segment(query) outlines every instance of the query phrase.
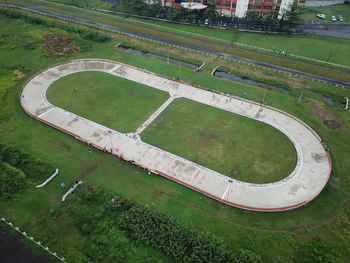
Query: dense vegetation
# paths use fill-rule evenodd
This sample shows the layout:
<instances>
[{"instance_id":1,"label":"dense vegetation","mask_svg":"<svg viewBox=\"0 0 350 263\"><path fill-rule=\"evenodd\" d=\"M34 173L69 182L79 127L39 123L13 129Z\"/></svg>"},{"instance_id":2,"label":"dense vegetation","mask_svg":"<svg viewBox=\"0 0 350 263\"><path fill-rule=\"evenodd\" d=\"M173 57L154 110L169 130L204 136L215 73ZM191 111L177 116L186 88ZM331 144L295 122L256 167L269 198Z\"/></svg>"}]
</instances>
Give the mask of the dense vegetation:
<instances>
[{"instance_id":1,"label":"dense vegetation","mask_svg":"<svg viewBox=\"0 0 350 263\"><path fill-rule=\"evenodd\" d=\"M101 43L111 40L111 37L108 36L97 32L86 29L82 29L80 28L78 29L64 24L42 19L40 18L31 16L23 13L5 9L0 9L0 15L15 19L20 19L32 24L37 25L42 25L46 27L53 28L58 28L67 31L67 32L79 34L82 39L90 40L93 41Z\"/></svg>"},{"instance_id":2,"label":"dense vegetation","mask_svg":"<svg viewBox=\"0 0 350 263\"><path fill-rule=\"evenodd\" d=\"M260 257L253 252L248 250L232 251L228 249L224 242L214 235L207 232L199 232L194 230L193 226L187 226L177 220L162 213L157 212L151 207L133 203L111 192L107 192L94 186L90 185L86 191L79 192L69 204L69 210L73 215L75 223L79 230L84 235L89 236L89 256L96 262L114 262L135 262L131 260L136 256L127 251L130 244L125 235L131 239L136 240L160 250L166 255L178 262L194 262L198 263L202 262L221 263L251 263L260 262Z\"/></svg>"},{"instance_id":3,"label":"dense vegetation","mask_svg":"<svg viewBox=\"0 0 350 263\"><path fill-rule=\"evenodd\" d=\"M44 178L47 178L50 172L54 171L53 166L49 164L42 161L38 160L29 154L18 148L14 146L8 145L0 144L0 198L6 199L10 199L15 197L19 193L26 187L26 183L30 183L32 185L39 182Z\"/></svg>"}]
</instances>

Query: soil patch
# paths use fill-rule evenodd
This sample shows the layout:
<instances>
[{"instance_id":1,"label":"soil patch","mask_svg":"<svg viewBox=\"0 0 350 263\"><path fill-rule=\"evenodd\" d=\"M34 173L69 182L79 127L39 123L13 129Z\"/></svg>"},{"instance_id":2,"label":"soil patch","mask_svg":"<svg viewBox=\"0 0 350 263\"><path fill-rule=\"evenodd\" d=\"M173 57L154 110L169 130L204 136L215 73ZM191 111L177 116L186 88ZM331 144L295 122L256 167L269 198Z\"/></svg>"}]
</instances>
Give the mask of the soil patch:
<instances>
[{"instance_id":1,"label":"soil patch","mask_svg":"<svg viewBox=\"0 0 350 263\"><path fill-rule=\"evenodd\" d=\"M26 75L22 72L19 70L14 70L13 73L17 76L17 80L24 78Z\"/></svg>"},{"instance_id":2,"label":"soil patch","mask_svg":"<svg viewBox=\"0 0 350 263\"><path fill-rule=\"evenodd\" d=\"M62 55L75 54L79 52L80 48L76 46L73 45L73 37L68 35L53 34L49 34L44 36L44 49L47 53L49 55Z\"/></svg>"},{"instance_id":3,"label":"soil patch","mask_svg":"<svg viewBox=\"0 0 350 263\"><path fill-rule=\"evenodd\" d=\"M73 151L72 150L72 147L64 143L61 143L61 148L66 151L69 152Z\"/></svg>"},{"instance_id":4,"label":"soil patch","mask_svg":"<svg viewBox=\"0 0 350 263\"><path fill-rule=\"evenodd\" d=\"M342 126L340 122L337 118L334 113L328 110L324 105L317 101L312 101L310 104L312 112L316 115L319 120L321 120L325 127L333 130L341 128Z\"/></svg>"},{"instance_id":5,"label":"soil patch","mask_svg":"<svg viewBox=\"0 0 350 263\"><path fill-rule=\"evenodd\" d=\"M95 171L97 169L98 165L96 164L93 165L88 167L84 169L81 173L79 178L80 180L84 178Z\"/></svg>"},{"instance_id":6,"label":"soil patch","mask_svg":"<svg viewBox=\"0 0 350 263\"><path fill-rule=\"evenodd\" d=\"M160 191L156 189L152 190L152 191L150 195L150 201L154 202L155 201L160 197L164 196L162 195L164 194Z\"/></svg>"}]
</instances>

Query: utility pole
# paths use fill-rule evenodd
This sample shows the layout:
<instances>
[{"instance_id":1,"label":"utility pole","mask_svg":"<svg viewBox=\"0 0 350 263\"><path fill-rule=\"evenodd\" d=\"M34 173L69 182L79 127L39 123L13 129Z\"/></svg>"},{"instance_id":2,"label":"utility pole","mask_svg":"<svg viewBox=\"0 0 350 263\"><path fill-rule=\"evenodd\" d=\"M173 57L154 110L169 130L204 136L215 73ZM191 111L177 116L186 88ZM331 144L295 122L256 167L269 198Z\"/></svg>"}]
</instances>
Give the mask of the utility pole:
<instances>
[{"instance_id":1,"label":"utility pole","mask_svg":"<svg viewBox=\"0 0 350 263\"><path fill-rule=\"evenodd\" d=\"M178 64L178 78L180 81L180 64Z\"/></svg>"},{"instance_id":2,"label":"utility pole","mask_svg":"<svg viewBox=\"0 0 350 263\"><path fill-rule=\"evenodd\" d=\"M299 98L298 104L300 104L302 99L304 89L303 87Z\"/></svg>"},{"instance_id":3,"label":"utility pole","mask_svg":"<svg viewBox=\"0 0 350 263\"><path fill-rule=\"evenodd\" d=\"M266 91L264 91L263 97L261 103L262 104L264 104L266 93Z\"/></svg>"},{"instance_id":4,"label":"utility pole","mask_svg":"<svg viewBox=\"0 0 350 263\"><path fill-rule=\"evenodd\" d=\"M169 64L169 49L168 47L167 58L167 64Z\"/></svg>"},{"instance_id":5,"label":"utility pole","mask_svg":"<svg viewBox=\"0 0 350 263\"><path fill-rule=\"evenodd\" d=\"M328 57L326 62L330 62L329 61L333 53L333 50L331 50Z\"/></svg>"},{"instance_id":6,"label":"utility pole","mask_svg":"<svg viewBox=\"0 0 350 263\"><path fill-rule=\"evenodd\" d=\"M77 26L75 26L75 29L77 37L79 37L78 30L77 31Z\"/></svg>"}]
</instances>

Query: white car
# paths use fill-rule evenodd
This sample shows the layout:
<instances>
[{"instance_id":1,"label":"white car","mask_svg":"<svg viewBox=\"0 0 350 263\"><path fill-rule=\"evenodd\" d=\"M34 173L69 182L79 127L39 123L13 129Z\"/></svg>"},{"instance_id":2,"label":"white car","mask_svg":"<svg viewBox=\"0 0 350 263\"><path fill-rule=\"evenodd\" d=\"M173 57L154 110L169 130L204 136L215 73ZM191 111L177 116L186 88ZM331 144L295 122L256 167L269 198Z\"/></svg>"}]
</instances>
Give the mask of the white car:
<instances>
[{"instance_id":1,"label":"white car","mask_svg":"<svg viewBox=\"0 0 350 263\"><path fill-rule=\"evenodd\" d=\"M316 16L321 19L325 19L326 15L325 17L325 14L317 14Z\"/></svg>"},{"instance_id":2,"label":"white car","mask_svg":"<svg viewBox=\"0 0 350 263\"><path fill-rule=\"evenodd\" d=\"M333 22L337 21L336 17L334 16L332 16L331 19Z\"/></svg>"},{"instance_id":3,"label":"white car","mask_svg":"<svg viewBox=\"0 0 350 263\"><path fill-rule=\"evenodd\" d=\"M344 19L340 14L339 16L339 21L342 22L344 21Z\"/></svg>"}]
</instances>

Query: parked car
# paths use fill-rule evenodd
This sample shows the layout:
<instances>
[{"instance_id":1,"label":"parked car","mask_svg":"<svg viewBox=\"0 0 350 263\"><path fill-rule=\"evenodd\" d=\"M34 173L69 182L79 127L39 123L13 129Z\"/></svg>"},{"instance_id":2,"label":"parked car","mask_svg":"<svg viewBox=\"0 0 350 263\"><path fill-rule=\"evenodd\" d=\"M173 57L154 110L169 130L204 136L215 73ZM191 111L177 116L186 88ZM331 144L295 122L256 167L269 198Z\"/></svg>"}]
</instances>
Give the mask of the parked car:
<instances>
[{"instance_id":1,"label":"parked car","mask_svg":"<svg viewBox=\"0 0 350 263\"><path fill-rule=\"evenodd\" d=\"M331 19L333 22L337 21L336 17L334 16L332 16Z\"/></svg>"},{"instance_id":2,"label":"parked car","mask_svg":"<svg viewBox=\"0 0 350 263\"><path fill-rule=\"evenodd\" d=\"M316 16L321 19L325 19L326 15L325 17L325 14L317 14Z\"/></svg>"},{"instance_id":3,"label":"parked car","mask_svg":"<svg viewBox=\"0 0 350 263\"><path fill-rule=\"evenodd\" d=\"M209 25L209 19L205 19L204 23L205 25Z\"/></svg>"},{"instance_id":4,"label":"parked car","mask_svg":"<svg viewBox=\"0 0 350 263\"><path fill-rule=\"evenodd\" d=\"M344 19L340 14L339 16L339 21L342 22L344 21Z\"/></svg>"}]
</instances>

